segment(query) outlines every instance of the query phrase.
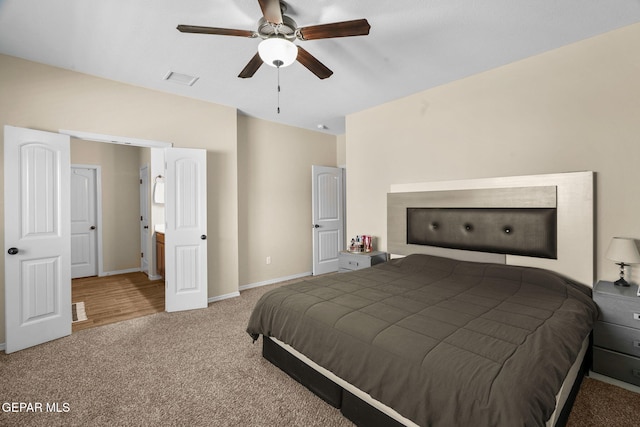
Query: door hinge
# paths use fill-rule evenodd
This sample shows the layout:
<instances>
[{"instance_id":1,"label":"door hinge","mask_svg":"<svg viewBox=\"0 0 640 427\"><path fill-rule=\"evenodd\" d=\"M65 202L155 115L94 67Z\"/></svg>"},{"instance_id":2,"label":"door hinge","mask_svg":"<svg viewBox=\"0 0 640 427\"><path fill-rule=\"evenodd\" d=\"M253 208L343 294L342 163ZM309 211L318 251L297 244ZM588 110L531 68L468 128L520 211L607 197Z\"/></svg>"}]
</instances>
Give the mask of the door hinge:
<instances>
[{"instance_id":1,"label":"door hinge","mask_svg":"<svg viewBox=\"0 0 640 427\"><path fill-rule=\"evenodd\" d=\"M143 180L141 179L139 180L140 184L143 184Z\"/></svg>"},{"instance_id":2,"label":"door hinge","mask_svg":"<svg viewBox=\"0 0 640 427\"><path fill-rule=\"evenodd\" d=\"M140 216L140 220L143 221L143 216Z\"/></svg>"},{"instance_id":3,"label":"door hinge","mask_svg":"<svg viewBox=\"0 0 640 427\"><path fill-rule=\"evenodd\" d=\"M144 254L142 252L141 254L141 258L144 258Z\"/></svg>"}]
</instances>

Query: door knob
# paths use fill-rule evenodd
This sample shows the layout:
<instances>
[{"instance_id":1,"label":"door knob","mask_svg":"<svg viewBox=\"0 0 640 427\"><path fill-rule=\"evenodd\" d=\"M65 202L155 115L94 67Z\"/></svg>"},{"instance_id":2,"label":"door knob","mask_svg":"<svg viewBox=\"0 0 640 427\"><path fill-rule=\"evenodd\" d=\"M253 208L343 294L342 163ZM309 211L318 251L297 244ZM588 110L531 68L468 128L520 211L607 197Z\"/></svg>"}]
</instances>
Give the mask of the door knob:
<instances>
[{"instance_id":1,"label":"door knob","mask_svg":"<svg viewBox=\"0 0 640 427\"><path fill-rule=\"evenodd\" d=\"M320 225L316 224L314 224L313 227L316 228L320 228Z\"/></svg>"},{"instance_id":2,"label":"door knob","mask_svg":"<svg viewBox=\"0 0 640 427\"><path fill-rule=\"evenodd\" d=\"M208 239L207 238L207 236L205 235L201 235L201 239L204 240Z\"/></svg>"},{"instance_id":3,"label":"door knob","mask_svg":"<svg viewBox=\"0 0 640 427\"><path fill-rule=\"evenodd\" d=\"M95 230L96 228L96 226L91 226L90 228L91 230Z\"/></svg>"},{"instance_id":4,"label":"door knob","mask_svg":"<svg viewBox=\"0 0 640 427\"><path fill-rule=\"evenodd\" d=\"M19 253L19 250L17 248L13 247L8 249L8 254L13 255L15 255Z\"/></svg>"}]
</instances>

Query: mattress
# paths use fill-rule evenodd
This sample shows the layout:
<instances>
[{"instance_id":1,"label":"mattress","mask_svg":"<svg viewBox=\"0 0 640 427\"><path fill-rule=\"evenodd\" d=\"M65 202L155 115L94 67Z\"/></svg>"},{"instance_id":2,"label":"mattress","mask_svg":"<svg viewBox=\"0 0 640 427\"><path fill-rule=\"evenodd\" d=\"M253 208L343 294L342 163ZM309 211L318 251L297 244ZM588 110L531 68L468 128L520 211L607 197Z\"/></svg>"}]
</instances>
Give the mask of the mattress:
<instances>
[{"instance_id":1,"label":"mattress","mask_svg":"<svg viewBox=\"0 0 640 427\"><path fill-rule=\"evenodd\" d=\"M459 261L425 255L412 255L364 270L310 279L276 289L263 296L252 313L247 330L255 339L260 334L273 337L290 346L307 358L418 425L544 425L556 409L556 397L594 322L597 311L586 287L571 282L553 273L539 269Z\"/></svg>"}]
</instances>

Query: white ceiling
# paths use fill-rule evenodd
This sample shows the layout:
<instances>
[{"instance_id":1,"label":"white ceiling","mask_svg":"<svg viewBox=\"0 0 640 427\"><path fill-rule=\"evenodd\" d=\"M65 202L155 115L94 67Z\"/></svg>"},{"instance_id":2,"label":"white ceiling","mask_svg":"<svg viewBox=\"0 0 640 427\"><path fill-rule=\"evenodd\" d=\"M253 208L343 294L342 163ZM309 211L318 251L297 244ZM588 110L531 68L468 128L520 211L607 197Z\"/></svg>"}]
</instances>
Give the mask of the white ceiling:
<instances>
[{"instance_id":1,"label":"white ceiling","mask_svg":"<svg viewBox=\"0 0 640 427\"><path fill-rule=\"evenodd\" d=\"M340 134L345 132L345 115L571 43L640 21L640 0L288 0L288 13L300 27L363 18L369 21L372 31L366 36L297 42L335 73L322 81L297 62L281 71L280 115L276 113L277 101L277 69L263 65L250 80L236 77L256 52L260 40L239 37L180 33L175 26L182 24L253 30L262 14L257 0L0 0L0 53L144 87L235 107L244 114L297 127L318 130L318 125L326 125L325 133ZM163 80L169 71L200 77L192 87Z\"/></svg>"}]
</instances>

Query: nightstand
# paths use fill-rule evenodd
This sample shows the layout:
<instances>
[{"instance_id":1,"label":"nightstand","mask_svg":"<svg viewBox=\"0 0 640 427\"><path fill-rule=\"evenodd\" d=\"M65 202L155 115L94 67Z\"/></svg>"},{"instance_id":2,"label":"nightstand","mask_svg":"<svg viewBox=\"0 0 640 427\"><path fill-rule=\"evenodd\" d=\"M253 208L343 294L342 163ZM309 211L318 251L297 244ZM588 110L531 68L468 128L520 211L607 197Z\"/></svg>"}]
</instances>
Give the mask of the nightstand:
<instances>
[{"instance_id":1,"label":"nightstand","mask_svg":"<svg viewBox=\"0 0 640 427\"><path fill-rule=\"evenodd\" d=\"M594 326L593 371L640 387L640 298L636 295L638 287L634 285L627 287L615 286L612 282L598 281L593 290L593 298L599 309L599 316Z\"/></svg>"},{"instance_id":2,"label":"nightstand","mask_svg":"<svg viewBox=\"0 0 640 427\"><path fill-rule=\"evenodd\" d=\"M345 272L363 269L387 261L387 253L379 251L356 253L345 251L341 251L339 254L339 272Z\"/></svg>"}]
</instances>

